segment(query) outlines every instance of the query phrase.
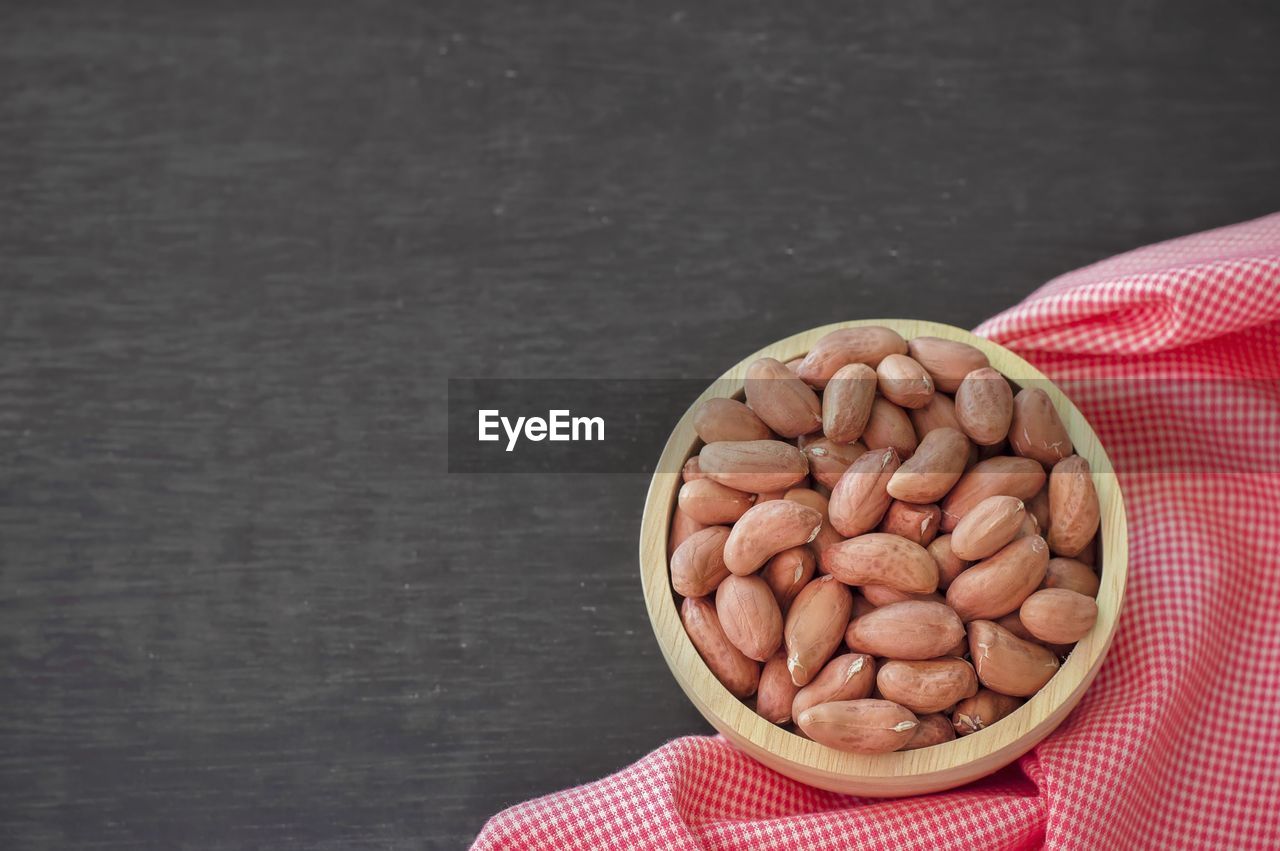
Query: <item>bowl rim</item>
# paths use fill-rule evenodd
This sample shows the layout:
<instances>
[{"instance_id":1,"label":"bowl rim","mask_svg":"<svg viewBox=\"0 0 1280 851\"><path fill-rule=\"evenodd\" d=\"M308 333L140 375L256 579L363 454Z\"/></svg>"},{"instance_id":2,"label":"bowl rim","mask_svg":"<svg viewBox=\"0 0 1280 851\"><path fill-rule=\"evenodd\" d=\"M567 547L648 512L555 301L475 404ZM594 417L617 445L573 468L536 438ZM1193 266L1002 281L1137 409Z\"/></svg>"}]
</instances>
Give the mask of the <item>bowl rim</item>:
<instances>
[{"instance_id":1,"label":"bowl rim","mask_svg":"<svg viewBox=\"0 0 1280 851\"><path fill-rule=\"evenodd\" d=\"M651 625L673 676L700 713L731 742L782 773L815 786L841 792L874 796L915 794L949 788L994 772L1023 754L1051 732L1079 702L1110 648L1119 620L1127 577L1127 528L1123 500L1109 456L1077 407L1043 373L1005 347L953 326L923 320L867 319L834 323L804 331L768 345L732 366L691 404L670 434L650 483L642 515L639 548L642 587ZM1033 381L1047 392L1070 434L1076 453L1089 460L1101 508L1100 544L1101 584L1097 597L1098 619L1093 631L1081 640L1051 681L1013 713L987 729L937 746L877 755L857 755L826 747L766 721L725 689L705 665L683 629L669 580L667 549L670 520L681 482L680 467L701 443L693 427L693 413L705 399L741 391L747 365L764 356L786 362L806 353L818 339L834 330L871 325L889 327L908 340L925 335L969 343L986 354L992 366L1014 382Z\"/></svg>"}]
</instances>

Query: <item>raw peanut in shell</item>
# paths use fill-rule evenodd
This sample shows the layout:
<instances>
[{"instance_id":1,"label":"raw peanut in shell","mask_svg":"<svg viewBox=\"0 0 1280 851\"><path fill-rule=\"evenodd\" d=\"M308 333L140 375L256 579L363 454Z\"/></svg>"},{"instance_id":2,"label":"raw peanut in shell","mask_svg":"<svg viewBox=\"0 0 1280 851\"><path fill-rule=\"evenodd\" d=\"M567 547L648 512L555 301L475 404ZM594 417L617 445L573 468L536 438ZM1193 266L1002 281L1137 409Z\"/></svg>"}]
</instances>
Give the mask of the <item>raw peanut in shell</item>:
<instances>
[{"instance_id":1,"label":"raw peanut in shell","mask_svg":"<svg viewBox=\"0 0 1280 851\"><path fill-rule=\"evenodd\" d=\"M869 533L829 546L819 557L824 570L845 584L858 586L867 585L882 585L911 594L927 594L936 590L938 581L937 565L927 551L920 545L899 536L882 533Z\"/></svg>"},{"instance_id":2,"label":"raw peanut in shell","mask_svg":"<svg viewBox=\"0 0 1280 851\"><path fill-rule=\"evenodd\" d=\"M748 510L733 526L724 549L725 564L731 572L741 576L755 572L770 558L783 550L809 543L817 536L822 524L822 516L818 511L790 500L776 500L757 505Z\"/></svg>"},{"instance_id":3,"label":"raw peanut in shell","mask_svg":"<svg viewBox=\"0 0 1280 851\"><path fill-rule=\"evenodd\" d=\"M1030 595L1022 605L1018 614L1026 629L1039 640L1053 644L1070 644L1080 640L1092 629L1097 619L1098 610L1094 598L1066 589L1059 588L1039 590Z\"/></svg>"},{"instance_id":4,"label":"raw peanut in shell","mask_svg":"<svg viewBox=\"0 0 1280 851\"><path fill-rule=\"evenodd\" d=\"M799 546L784 550L770 558L760 575L770 588L782 612L786 611L796 596L814 576L816 569L816 560L809 546Z\"/></svg>"},{"instance_id":5,"label":"raw peanut in shell","mask_svg":"<svg viewBox=\"0 0 1280 851\"><path fill-rule=\"evenodd\" d=\"M1055 555L1071 557L1078 556L1087 546L1098 529L1100 521L1100 507L1087 460L1077 455L1073 455L1055 464L1049 478L1050 523L1047 541Z\"/></svg>"},{"instance_id":6,"label":"raw peanut in shell","mask_svg":"<svg viewBox=\"0 0 1280 851\"><path fill-rule=\"evenodd\" d=\"M947 591L946 600L963 621L998 618L1018 609L1026 598L1038 588L1044 577L1049 559L1048 548L1043 540L1037 536L1019 539L1009 544L989 558L970 567L953 580Z\"/></svg>"},{"instance_id":7,"label":"raw peanut in shell","mask_svg":"<svg viewBox=\"0 0 1280 851\"><path fill-rule=\"evenodd\" d=\"M791 717L797 717L808 708L825 702L862 699L870 696L875 685L876 669L874 660L870 655L859 653L850 653L837 656L830 660L813 680L796 693L791 709Z\"/></svg>"},{"instance_id":8,"label":"raw peanut in shell","mask_svg":"<svg viewBox=\"0 0 1280 851\"><path fill-rule=\"evenodd\" d=\"M671 559L671 577L672 585L677 594L686 597L701 597L711 594L730 573L723 560L723 553L730 529L722 526L712 526L700 530L689 536L676 550Z\"/></svg>"},{"instance_id":9,"label":"raw peanut in shell","mask_svg":"<svg viewBox=\"0 0 1280 851\"><path fill-rule=\"evenodd\" d=\"M932 377L917 361L907 355L892 354L885 357L876 368L875 373L878 379L880 392L891 402L904 408L913 409L921 408L928 404L934 394L934 385Z\"/></svg>"},{"instance_id":10,"label":"raw peanut in shell","mask_svg":"<svg viewBox=\"0 0 1280 851\"><path fill-rule=\"evenodd\" d=\"M784 635L788 669L795 685L804 687L819 672L839 645L850 617L853 596L848 587L828 576L824 576L811 581L794 600L785 618Z\"/></svg>"},{"instance_id":11,"label":"raw peanut in shell","mask_svg":"<svg viewBox=\"0 0 1280 851\"><path fill-rule=\"evenodd\" d=\"M999 495L1013 496L1025 501L1034 496L1045 484L1047 477L1043 467L1032 459L1007 456L998 456L981 461L965 472L940 504L943 513L942 528L943 532L952 532L962 517L978 503L990 496Z\"/></svg>"},{"instance_id":12,"label":"raw peanut in shell","mask_svg":"<svg viewBox=\"0 0 1280 851\"><path fill-rule=\"evenodd\" d=\"M909 741L918 725L915 716L904 707L886 700L864 699L860 700L827 702L811 707L796 717L797 724L811 740L842 751L865 754L884 753L899 749Z\"/></svg>"},{"instance_id":13,"label":"raw peanut in shell","mask_svg":"<svg viewBox=\"0 0 1280 851\"><path fill-rule=\"evenodd\" d=\"M678 505L685 514L697 521L707 525L733 524L756 502L756 495L735 490L708 478L702 478L682 485L678 497Z\"/></svg>"},{"instance_id":14,"label":"raw peanut in shell","mask_svg":"<svg viewBox=\"0 0 1280 851\"><path fill-rule=\"evenodd\" d=\"M898 535L926 547L936 537L940 524L941 512L937 505L919 505L896 500L891 503L879 528L880 532Z\"/></svg>"},{"instance_id":15,"label":"raw peanut in shell","mask_svg":"<svg viewBox=\"0 0 1280 851\"><path fill-rule=\"evenodd\" d=\"M726 398L712 398L701 403L694 414L693 425L699 437L705 442L766 440L773 437L773 433L754 411L741 402Z\"/></svg>"},{"instance_id":16,"label":"raw peanut in shell","mask_svg":"<svg viewBox=\"0 0 1280 851\"><path fill-rule=\"evenodd\" d=\"M832 544L845 540L830 524L828 512L828 498L814 490L806 488L794 488L786 492L784 499L795 501L819 511L823 518L823 524L817 536L810 544L810 548L816 556Z\"/></svg>"},{"instance_id":17,"label":"raw peanut in shell","mask_svg":"<svg viewBox=\"0 0 1280 851\"><path fill-rule=\"evenodd\" d=\"M944 604L944 598L935 592L926 594L910 594L882 585L861 585L862 598L874 606L879 607L907 600L927 600Z\"/></svg>"},{"instance_id":18,"label":"raw peanut in shell","mask_svg":"<svg viewBox=\"0 0 1280 851\"><path fill-rule=\"evenodd\" d=\"M979 446L991 446L1001 443L1008 434L1013 412L1013 393L1008 381L997 371L987 366L967 374L955 394L956 415L965 434Z\"/></svg>"},{"instance_id":19,"label":"raw peanut in shell","mask_svg":"<svg viewBox=\"0 0 1280 851\"><path fill-rule=\"evenodd\" d=\"M792 705L798 689L792 682L786 664L786 655L780 652L770 658L766 663L761 674L757 693L756 712L771 723L784 724L792 718Z\"/></svg>"},{"instance_id":20,"label":"raw peanut in shell","mask_svg":"<svg viewBox=\"0 0 1280 851\"><path fill-rule=\"evenodd\" d=\"M918 714L934 713L950 708L960 700L974 696L978 689L978 681L972 666L966 660L950 657L918 661L892 660L879 667L876 679L877 687L884 698L900 704Z\"/></svg>"},{"instance_id":21,"label":"raw peanut in shell","mask_svg":"<svg viewBox=\"0 0 1280 851\"><path fill-rule=\"evenodd\" d=\"M1058 557L1049 559L1046 574L1041 586L1046 589L1061 588L1074 591L1085 596L1096 598L1100 587L1100 580L1097 574L1087 565L1075 559Z\"/></svg>"},{"instance_id":22,"label":"raw peanut in shell","mask_svg":"<svg viewBox=\"0 0 1280 851\"><path fill-rule=\"evenodd\" d=\"M706 476L701 470L699 465L698 456L691 456L684 464L682 470L682 481L686 483L692 481L706 478Z\"/></svg>"},{"instance_id":23,"label":"raw peanut in shell","mask_svg":"<svg viewBox=\"0 0 1280 851\"><path fill-rule=\"evenodd\" d=\"M1057 655L1041 645L1022 640L994 622L987 620L975 620L968 625L970 654L979 679L984 686L1002 694L1020 697L1031 696L1046 684L1058 670L1060 664Z\"/></svg>"},{"instance_id":24,"label":"raw peanut in shell","mask_svg":"<svg viewBox=\"0 0 1280 851\"><path fill-rule=\"evenodd\" d=\"M865 364L855 363L843 367L835 373L826 387L822 399L823 434L836 443L851 443L861 436L870 415L877 385L877 372Z\"/></svg>"},{"instance_id":25,"label":"raw peanut in shell","mask_svg":"<svg viewBox=\"0 0 1280 851\"><path fill-rule=\"evenodd\" d=\"M890 448L867 452L851 464L836 484L829 501L828 514L832 526L843 536L852 537L874 529L879 524L892 501L887 491L887 484L900 465L897 454Z\"/></svg>"},{"instance_id":26,"label":"raw peanut in shell","mask_svg":"<svg viewBox=\"0 0 1280 851\"><path fill-rule=\"evenodd\" d=\"M983 688L977 694L958 703L952 713L952 721L955 732L962 737L986 728L1009 715L1024 702L1020 699Z\"/></svg>"},{"instance_id":27,"label":"raw peanut in shell","mask_svg":"<svg viewBox=\"0 0 1280 851\"><path fill-rule=\"evenodd\" d=\"M964 473L971 444L965 436L954 429L944 427L934 429L926 434L913 455L900 466L888 483L887 490L892 497L908 502L926 504L935 502L945 496L960 479Z\"/></svg>"},{"instance_id":28,"label":"raw peanut in shell","mask_svg":"<svg viewBox=\"0 0 1280 851\"><path fill-rule=\"evenodd\" d=\"M874 368L889 354L907 352L907 344L898 333L886 327L869 325L836 330L825 335L819 339L797 367L797 373L807 384L823 389L839 369L851 363L862 363Z\"/></svg>"},{"instance_id":29,"label":"raw peanut in shell","mask_svg":"<svg viewBox=\"0 0 1280 851\"><path fill-rule=\"evenodd\" d=\"M767 426L780 435L793 438L816 431L822 427L821 403L816 393L776 359L765 357L757 360L748 366L744 383L747 404Z\"/></svg>"},{"instance_id":30,"label":"raw peanut in shell","mask_svg":"<svg viewBox=\"0 0 1280 851\"><path fill-rule=\"evenodd\" d=\"M939 428L950 428L962 433L961 427L955 413L954 403L951 397L936 391L928 403L923 407L916 409L908 409L907 414L912 423L918 439L922 442L929 432Z\"/></svg>"},{"instance_id":31,"label":"raw peanut in shell","mask_svg":"<svg viewBox=\"0 0 1280 851\"><path fill-rule=\"evenodd\" d=\"M989 366L989 359L979 349L966 343L927 336L913 338L908 345L910 355L931 375L938 390L949 393L955 393L965 377L973 371Z\"/></svg>"},{"instance_id":32,"label":"raw peanut in shell","mask_svg":"<svg viewBox=\"0 0 1280 851\"><path fill-rule=\"evenodd\" d=\"M938 568L939 576L939 589L946 590L957 576L970 566L969 562L956 556L951 546L951 535L941 535L933 540L926 548L933 558Z\"/></svg>"},{"instance_id":33,"label":"raw peanut in shell","mask_svg":"<svg viewBox=\"0 0 1280 851\"><path fill-rule=\"evenodd\" d=\"M1023 388L1013 399L1013 413L1008 436L1011 447L1017 455L1032 458L1049 467L1073 453L1073 444L1058 413L1044 390L1037 388Z\"/></svg>"},{"instance_id":34,"label":"raw peanut in shell","mask_svg":"<svg viewBox=\"0 0 1280 851\"><path fill-rule=\"evenodd\" d=\"M870 415L861 437L861 442L867 446L869 450L893 448L901 458L909 458L916 450L918 443L913 425L902 408L881 397L876 397L873 401Z\"/></svg>"},{"instance_id":35,"label":"raw peanut in shell","mask_svg":"<svg viewBox=\"0 0 1280 851\"><path fill-rule=\"evenodd\" d=\"M700 523L687 515L677 506L674 511L668 538L668 557L673 556L683 542L697 532L707 528L706 524Z\"/></svg>"},{"instance_id":36,"label":"raw peanut in shell","mask_svg":"<svg viewBox=\"0 0 1280 851\"><path fill-rule=\"evenodd\" d=\"M781 647L783 623L781 611L768 584L759 576L731 576L723 580L716 590L715 604L722 628L729 641L749 658L764 662Z\"/></svg>"},{"instance_id":37,"label":"raw peanut in shell","mask_svg":"<svg viewBox=\"0 0 1280 851\"><path fill-rule=\"evenodd\" d=\"M911 738L900 750L912 750L932 746L954 740L956 736L952 721L945 715L936 713L919 716L917 720L919 725Z\"/></svg>"},{"instance_id":38,"label":"raw peanut in shell","mask_svg":"<svg viewBox=\"0 0 1280 851\"><path fill-rule=\"evenodd\" d=\"M808 464L804 453L796 447L784 442L775 440L733 441L709 443L702 448L699 455L699 467L705 475L731 488L752 493L761 493L793 487L808 475Z\"/></svg>"},{"instance_id":39,"label":"raw peanut in shell","mask_svg":"<svg viewBox=\"0 0 1280 851\"><path fill-rule=\"evenodd\" d=\"M711 671L730 693L742 700L756 692L761 666L741 653L726 637L718 619L714 606L705 598L687 597L681 605L681 617L685 630L694 646Z\"/></svg>"},{"instance_id":40,"label":"raw peanut in shell","mask_svg":"<svg viewBox=\"0 0 1280 851\"><path fill-rule=\"evenodd\" d=\"M803 450L808 460L810 470L815 480L829 488L834 488L847 469L851 465L867 452L866 447L859 442L845 444L837 443L825 437L806 442Z\"/></svg>"},{"instance_id":41,"label":"raw peanut in shell","mask_svg":"<svg viewBox=\"0 0 1280 851\"><path fill-rule=\"evenodd\" d=\"M890 604L879 608L853 621L849 626L846 639L851 649L879 657L912 660L928 660L944 655L966 633L963 624L949 607L940 603L914 600Z\"/></svg>"},{"instance_id":42,"label":"raw peanut in shell","mask_svg":"<svg viewBox=\"0 0 1280 851\"><path fill-rule=\"evenodd\" d=\"M952 535L951 549L958 557L971 561L975 561L991 556L1013 540L1017 535L1027 516L1023 502L1016 497L998 495L984 499L976 505L958 522Z\"/></svg>"}]
</instances>

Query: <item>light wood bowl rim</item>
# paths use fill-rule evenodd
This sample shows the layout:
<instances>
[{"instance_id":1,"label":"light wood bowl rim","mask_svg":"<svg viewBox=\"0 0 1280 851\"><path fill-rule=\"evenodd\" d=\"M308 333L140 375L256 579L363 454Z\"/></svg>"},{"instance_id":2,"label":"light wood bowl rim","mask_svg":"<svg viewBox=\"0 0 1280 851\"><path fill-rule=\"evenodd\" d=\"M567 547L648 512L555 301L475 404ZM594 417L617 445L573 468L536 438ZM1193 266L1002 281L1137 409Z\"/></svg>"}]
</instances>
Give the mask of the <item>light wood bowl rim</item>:
<instances>
[{"instance_id":1,"label":"light wood bowl rim","mask_svg":"<svg viewBox=\"0 0 1280 851\"><path fill-rule=\"evenodd\" d=\"M957 327L919 320L869 319L830 324L787 337L752 354L728 370L690 406L669 437L650 485L643 512L639 551L642 584L650 621L662 652L677 682L704 717L733 744L785 775L827 790L866 796L892 796L918 794L954 787L997 771L1037 744L1063 721L1095 677L1112 642L1119 618L1127 577L1127 530L1123 501L1109 457L1094 432L1074 404L1039 371L1004 347ZM834 330L867 325L888 326L905 338L932 336L969 343L985 353L994 367L1015 382L1033 380L1050 395L1079 454L1089 461L1101 506L1100 550L1101 586L1097 597L1098 621L1091 633L1080 641L1053 680L1015 712L992 727L945 744L923 749L870 756L845 753L800 737L764 720L720 685L697 653L682 626L669 581L667 550L669 523L681 482L680 468L700 442L692 425L693 412L704 399L741 391L747 365L760 357L773 357L784 363L807 352L820 337Z\"/></svg>"}]
</instances>

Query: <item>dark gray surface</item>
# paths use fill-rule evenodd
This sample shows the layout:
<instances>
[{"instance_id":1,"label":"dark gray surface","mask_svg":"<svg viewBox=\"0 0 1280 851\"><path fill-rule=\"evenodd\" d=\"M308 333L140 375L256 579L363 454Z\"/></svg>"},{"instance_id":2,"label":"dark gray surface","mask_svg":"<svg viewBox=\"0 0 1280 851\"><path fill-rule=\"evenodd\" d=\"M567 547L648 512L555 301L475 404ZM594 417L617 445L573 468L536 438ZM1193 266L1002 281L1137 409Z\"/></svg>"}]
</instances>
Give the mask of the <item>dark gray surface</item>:
<instances>
[{"instance_id":1,"label":"dark gray surface","mask_svg":"<svg viewBox=\"0 0 1280 851\"><path fill-rule=\"evenodd\" d=\"M710 376L769 340L842 317L911 315L971 326L1056 274L1127 247L1256 216L1278 207L1280 27L1274 4L1145 3L1011 4L981 12L964 3L603 4L559 1L533 4L385 3L6 3L0 11L0 727L0 845L23 847L461 847L498 807L610 772L673 736L706 729L669 678L646 624L633 555L645 480L634 476L445 476L444 382L448 376Z\"/></svg>"}]
</instances>

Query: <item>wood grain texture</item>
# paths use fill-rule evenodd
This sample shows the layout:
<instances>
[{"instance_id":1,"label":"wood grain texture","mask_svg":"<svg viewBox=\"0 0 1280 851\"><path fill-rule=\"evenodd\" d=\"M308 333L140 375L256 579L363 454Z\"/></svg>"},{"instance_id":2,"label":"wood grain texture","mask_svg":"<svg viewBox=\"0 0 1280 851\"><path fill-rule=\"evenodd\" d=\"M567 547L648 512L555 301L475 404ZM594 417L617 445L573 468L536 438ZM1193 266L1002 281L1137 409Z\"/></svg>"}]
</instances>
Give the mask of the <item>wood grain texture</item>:
<instances>
[{"instance_id":1,"label":"wood grain texture","mask_svg":"<svg viewBox=\"0 0 1280 851\"><path fill-rule=\"evenodd\" d=\"M1079 410L1062 392L1026 361L1002 347L953 326L915 320L869 319L826 325L782 339L742 359L701 396L675 426L651 483L643 514L639 546L640 571L650 621L671 671L693 704L716 729L741 748L782 773L823 788L854 795L881 797L920 794L954 787L995 772L1030 749L1061 723L1099 672L1118 625L1128 570L1128 534L1123 501L1111 460ZM1094 628L1078 644L1049 683L1006 718L984 730L935 747L868 756L841 752L794 734L761 718L722 686L701 659L682 626L670 586L667 554L668 529L681 479L676 471L701 444L693 427L694 410L705 398L740 393L748 366L759 357L771 357L783 362L805 355L816 341L831 330L869 324L889 326L906 340L925 335L964 342L983 350L993 367L1016 384L1031 382L1049 395L1079 455L1089 461L1101 508L1098 615Z\"/></svg>"},{"instance_id":2,"label":"wood grain texture","mask_svg":"<svg viewBox=\"0 0 1280 851\"><path fill-rule=\"evenodd\" d=\"M0 761L0 845L17 848L460 848L499 807L613 771L675 735L709 730L672 679L650 633L634 569L644 477L445 476L445 379L450 376L712 377L766 343L838 318L910 315L970 327L1056 274L1134 246L1259 215L1276 207L1280 22L1275 4L1130 3L1028 4L667 3L233 2L215 4L14 0L0 6Z\"/></svg>"}]
</instances>

